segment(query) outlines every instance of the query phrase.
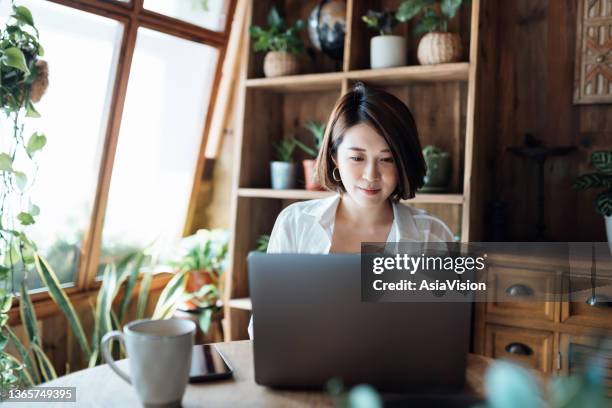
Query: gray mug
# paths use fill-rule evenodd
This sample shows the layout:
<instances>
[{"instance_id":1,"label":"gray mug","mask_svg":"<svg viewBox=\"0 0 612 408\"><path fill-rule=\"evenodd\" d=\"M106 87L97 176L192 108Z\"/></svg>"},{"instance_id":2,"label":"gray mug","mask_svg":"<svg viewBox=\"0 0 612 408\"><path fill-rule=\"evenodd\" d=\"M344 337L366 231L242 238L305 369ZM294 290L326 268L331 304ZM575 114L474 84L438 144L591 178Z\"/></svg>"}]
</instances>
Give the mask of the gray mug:
<instances>
[{"instance_id":1,"label":"gray mug","mask_svg":"<svg viewBox=\"0 0 612 408\"><path fill-rule=\"evenodd\" d=\"M133 385L143 405L148 406L181 406L181 400L188 382L196 325L191 321L179 319L158 320L144 319L131 322L124 327L123 332L113 331L105 334L101 342L102 353L105 360L113 371L128 383ZM109 342L115 338L122 342L126 348L131 376L129 376L117 366L109 350Z\"/></svg>"}]
</instances>

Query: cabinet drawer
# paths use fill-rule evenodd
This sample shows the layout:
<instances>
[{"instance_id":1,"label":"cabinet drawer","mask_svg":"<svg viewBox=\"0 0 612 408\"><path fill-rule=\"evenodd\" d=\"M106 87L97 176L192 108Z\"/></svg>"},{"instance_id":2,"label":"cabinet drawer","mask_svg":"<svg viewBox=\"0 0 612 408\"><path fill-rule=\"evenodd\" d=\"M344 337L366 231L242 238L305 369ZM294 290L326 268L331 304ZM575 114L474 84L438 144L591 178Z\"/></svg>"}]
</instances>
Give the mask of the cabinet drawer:
<instances>
[{"instance_id":1,"label":"cabinet drawer","mask_svg":"<svg viewBox=\"0 0 612 408\"><path fill-rule=\"evenodd\" d=\"M490 295L486 308L487 313L503 316L550 321L555 321L555 303L552 298L553 294L559 292L554 289L558 286L557 275L552 272L513 268L491 265L488 270L488 291ZM545 293L551 301L543 301Z\"/></svg>"},{"instance_id":2,"label":"cabinet drawer","mask_svg":"<svg viewBox=\"0 0 612 408\"><path fill-rule=\"evenodd\" d=\"M566 323L576 324L609 329L612 329L612 279L597 277L595 281L595 297L597 304L591 304L586 302L593 296L593 291L591 277L587 275L571 275L566 282L569 282L569 292L568 301L562 303L562 321Z\"/></svg>"},{"instance_id":3,"label":"cabinet drawer","mask_svg":"<svg viewBox=\"0 0 612 408\"><path fill-rule=\"evenodd\" d=\"M549 374L552 370L553 333L551 332L495 325L486 325L486 337L485 352L488 357L508 359L520 363L526 367L536 369Z\"/></svg>"}]
</instances>

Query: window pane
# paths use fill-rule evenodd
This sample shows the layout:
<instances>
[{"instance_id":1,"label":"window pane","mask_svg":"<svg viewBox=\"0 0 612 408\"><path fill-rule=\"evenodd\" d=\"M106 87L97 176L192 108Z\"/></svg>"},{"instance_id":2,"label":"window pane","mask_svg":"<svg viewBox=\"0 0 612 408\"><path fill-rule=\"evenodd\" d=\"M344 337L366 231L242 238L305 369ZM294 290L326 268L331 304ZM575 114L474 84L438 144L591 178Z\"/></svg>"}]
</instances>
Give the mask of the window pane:
<instances>
[{"instance_id":1,"label":"window pane","mask_svg":"<svg viewBox=\"0 0 612 408\"><path fill-rule=\"evenodd\" d=\"M105 218L101 265L111 261L133 249L141 248L155 240L157 247L167 249L181 237L193 184L195 172L217 59L217 49L150 30L139 28L117 148Z\"/></svg>"},{"instance_id":2,"label":"window pane","mask_svg":"<svg viewBox=\"0 0 612 408\"><path fill-rule=\"evenodd\" d=\"M89 224L97 180L114 75L116 68L116 59L123 29L121 24L113 20L45 1L19 1L30 9L40 33L40 40L45 50L44 59L49 63L49 87L44 97L36 106L42 118L26 120L24 137L28 138L35 131L41 131L47 135L47 144L36 157L39 167L36 179L30 192L33 203L40 207L40 214L28 232L43 255L47 257L62 283L74 282L79 255L85 232ZM3 114L0 118L0 150L9 142L7 129L10 125ZM43 287L36 273L29 273L28 278L29 288ZM2 2L2 24L10 13L9 2ZM19 283L21 279L16 277L15 282Z\"/></svg>"},{"instance_id":3,"label":"window pane","mask_svg":"<svg viewBox=\"0 0 612 408\"><path fill-rule=\"evenodd\" d=\"M149 10L171 17L185 21L215 31L224 31L229 4L229 0L144 0L144 7Z\"/></svg>"}]
</instances>

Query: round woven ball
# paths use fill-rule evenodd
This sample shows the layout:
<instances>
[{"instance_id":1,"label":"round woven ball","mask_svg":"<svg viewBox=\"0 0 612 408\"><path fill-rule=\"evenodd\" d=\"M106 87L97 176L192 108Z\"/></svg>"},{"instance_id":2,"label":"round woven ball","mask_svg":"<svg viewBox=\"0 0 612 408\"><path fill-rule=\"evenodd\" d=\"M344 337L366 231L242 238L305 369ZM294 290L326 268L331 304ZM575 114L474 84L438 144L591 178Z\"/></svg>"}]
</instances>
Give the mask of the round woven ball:
<instances>
[{"instance_id":1,"label":"round woven ball","mask_svg":"<svg viewBox=\"0 0 612 408\"><path fill-rule=\"evenodd\" d=\"M272 51L267 53L264 59L264 73L266 77L274 77L290 75L299 73L299 65L298 58L294 55L286 52L276 51Z\"/></svg>"},{"instance_id":2,"label":"round woven ball","mask_svg":"<svg viewBox=\"0 0 612 408\"><path fill-rule=\"evenodd\" d=\"M417 57L421 65L428 65L455 62L460 61L462 54L462 47L460 35L454 33L440 32L432 32L425 35L420 41L417 52Z\"/></svg>"}]
</instances>

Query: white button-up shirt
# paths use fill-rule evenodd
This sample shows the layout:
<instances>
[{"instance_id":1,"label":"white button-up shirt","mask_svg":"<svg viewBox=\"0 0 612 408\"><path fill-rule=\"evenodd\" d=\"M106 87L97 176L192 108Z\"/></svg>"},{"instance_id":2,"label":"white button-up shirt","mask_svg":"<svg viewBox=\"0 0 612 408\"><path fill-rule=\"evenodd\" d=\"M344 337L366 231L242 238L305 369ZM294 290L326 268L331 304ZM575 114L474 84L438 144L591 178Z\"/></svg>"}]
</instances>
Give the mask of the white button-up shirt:
<instances>
[{"instance_id":1,"label":"white button-up shirt","mask_svg":"<svg viewBox=\"0 0 612 408\"><path fill-rule=\"evenodd\" d=\"M329 253L331 246L335 221L336 211L341 198L340 193L330 197L294 203L286 207L278 216L272 231L268 246L267 253L301 253L322 254ZM394 219L386 242L453 242L453 234L443 221L427 214L424 210L393 202ZM248 329L250 338L253 338L252 317Z\"/></svg>"}]
</instances>

